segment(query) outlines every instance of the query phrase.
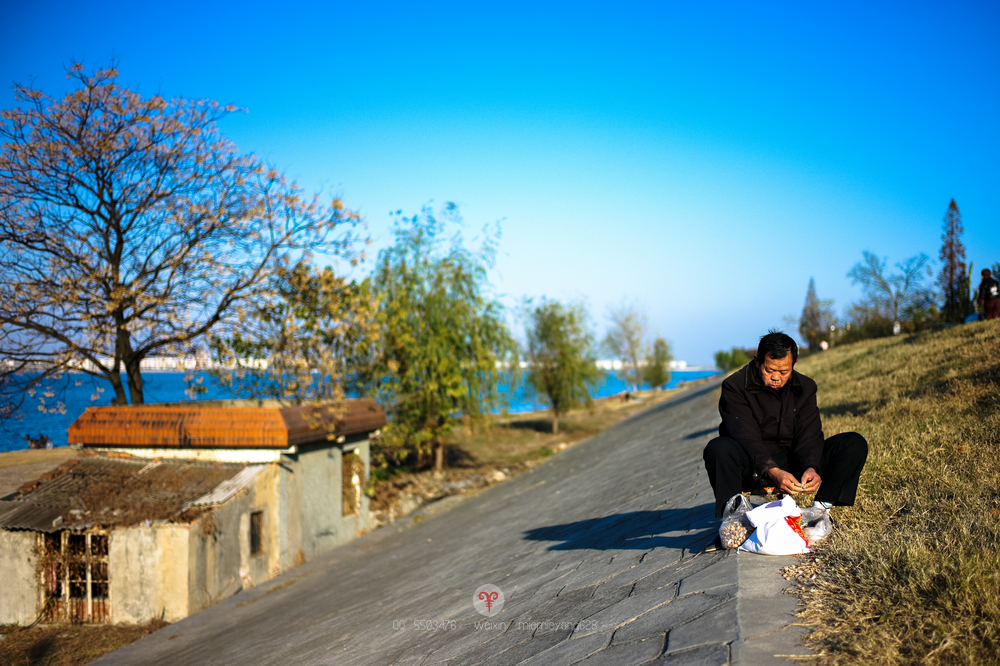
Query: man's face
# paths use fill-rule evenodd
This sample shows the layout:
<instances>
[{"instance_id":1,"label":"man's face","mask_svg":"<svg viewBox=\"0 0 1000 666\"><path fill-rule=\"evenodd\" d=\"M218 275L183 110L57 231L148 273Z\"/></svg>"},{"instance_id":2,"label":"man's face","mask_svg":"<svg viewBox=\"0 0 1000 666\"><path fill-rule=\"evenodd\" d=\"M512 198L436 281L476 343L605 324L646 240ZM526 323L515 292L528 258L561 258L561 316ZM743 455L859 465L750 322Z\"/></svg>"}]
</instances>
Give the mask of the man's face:
<instances>
[{"instance_id":1,"label":"man's face","mask_svg":"<svg viewBox=\"0 0 1000 666\"><path fill-rule=\"evenodd\" d=\"M773 359L769 354L765 357L764 362L761 366L762 378L766 386L776 390L783 387L791 376L793 365L793 359L790 352L782 359Z\"/></svg>"}]
</instances>

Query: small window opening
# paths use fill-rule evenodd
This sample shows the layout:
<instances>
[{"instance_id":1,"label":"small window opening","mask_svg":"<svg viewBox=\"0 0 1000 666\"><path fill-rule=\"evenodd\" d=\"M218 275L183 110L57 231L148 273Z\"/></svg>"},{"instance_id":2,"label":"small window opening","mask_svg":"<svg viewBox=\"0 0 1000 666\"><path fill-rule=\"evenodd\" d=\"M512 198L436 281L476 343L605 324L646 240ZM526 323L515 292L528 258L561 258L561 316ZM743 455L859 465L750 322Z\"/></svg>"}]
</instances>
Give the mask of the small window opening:
<instances>
[{"instance_id":1,"label":"small window opening","mask_svg":"<svg viewBox=\"0 0 1000 666\"><path fill-rule=\"evenodd\" d=\"M260 554L262 550L263 520L263 511L250 513L250 552L251 556Z\"/></svg>"}]
</instances>

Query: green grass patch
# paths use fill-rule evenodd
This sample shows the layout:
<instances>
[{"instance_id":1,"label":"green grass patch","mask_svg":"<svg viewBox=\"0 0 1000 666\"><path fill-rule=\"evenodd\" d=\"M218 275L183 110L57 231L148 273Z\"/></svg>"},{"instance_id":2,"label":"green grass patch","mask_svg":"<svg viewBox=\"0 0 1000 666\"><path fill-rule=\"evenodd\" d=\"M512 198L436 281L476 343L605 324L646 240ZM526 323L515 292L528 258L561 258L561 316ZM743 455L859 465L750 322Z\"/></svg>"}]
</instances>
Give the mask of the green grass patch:
<instances>
[{"instance_id":1,"label":"green grass patch","mask_svg":"<svg viewBox=\"0 0 1000 666\"><path fill-rule=\"evenodd\" d=\"M817 578L802 582L803 618L812 628L805 642L818 653L815 664L997 664L1000 652L1000 324L985 321L944 330L855 343L805 358L797 369L817 380L825 435L857 430L869 440L870 452L855 507L834 509L838 527L829 541L819 548L809 569Z\"/></svg>"}]
</instances>

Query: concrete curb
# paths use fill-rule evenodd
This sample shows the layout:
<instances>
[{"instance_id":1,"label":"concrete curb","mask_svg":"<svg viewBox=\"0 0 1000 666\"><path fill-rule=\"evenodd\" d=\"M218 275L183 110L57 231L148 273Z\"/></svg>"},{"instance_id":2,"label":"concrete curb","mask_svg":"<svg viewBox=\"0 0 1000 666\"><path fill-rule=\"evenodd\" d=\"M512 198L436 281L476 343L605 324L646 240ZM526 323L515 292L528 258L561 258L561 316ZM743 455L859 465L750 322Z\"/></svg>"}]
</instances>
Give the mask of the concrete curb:
<instances>
[{"instance_id":1,"label":"concrete curb","mask_svg":"<svg viewBox=\"0 0 1000 666\"><path fill-rule=\"evenodd\" d=\"M788 656L813 655L812 651L802 645L802 638L807 628L798 624L794 612L798 602L797 598L783 592L793 584L783 579L781 568L800 562L800 556L787 556L777 557L741 552L736 555L738 571L737 613L739 628L739 637L732 645L732 663L738 666L762 666L785 665L789 663Z\"/></svg>"}]
</instances>

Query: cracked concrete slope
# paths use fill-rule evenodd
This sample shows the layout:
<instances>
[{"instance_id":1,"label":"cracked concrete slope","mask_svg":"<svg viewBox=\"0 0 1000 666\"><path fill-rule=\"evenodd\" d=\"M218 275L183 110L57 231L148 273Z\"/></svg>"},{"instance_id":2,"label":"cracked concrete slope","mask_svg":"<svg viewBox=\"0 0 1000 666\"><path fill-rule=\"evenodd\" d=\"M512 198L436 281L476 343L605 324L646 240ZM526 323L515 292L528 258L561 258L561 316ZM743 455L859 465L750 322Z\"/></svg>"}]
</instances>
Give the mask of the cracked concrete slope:
<instances>
[{"instance_id":1,"label":"cracked concrete slope","mask_svg":"<svg viewBox=\"0 0 1000 666\"><path fill-rule=\"evenodd\" d=\"M681 393L550 459L546 464L416 523L410 520L383 528L316 560L155 633L94 663L99 664L307 664L311 665L554 664L728 664L740 650L738 615L757 612L755 607L737 608L740 569L734 552L701 553L714 532L713 497L703 469L700 452L717 425L718 378ZM503 591L503 608L486 618L472 605L476 589L489 583Z\"/></svg>"}]
</instances>

